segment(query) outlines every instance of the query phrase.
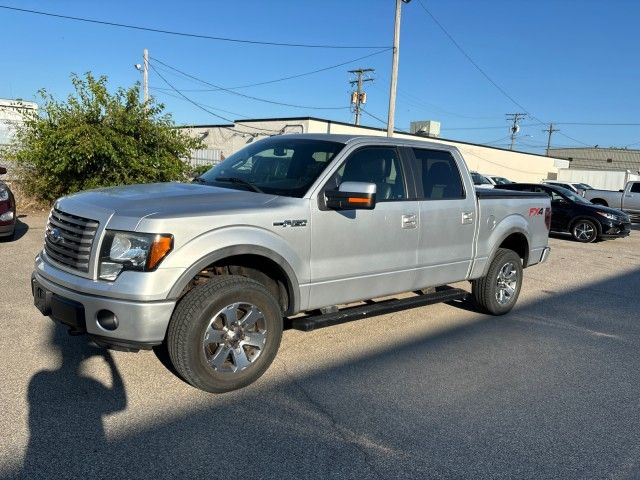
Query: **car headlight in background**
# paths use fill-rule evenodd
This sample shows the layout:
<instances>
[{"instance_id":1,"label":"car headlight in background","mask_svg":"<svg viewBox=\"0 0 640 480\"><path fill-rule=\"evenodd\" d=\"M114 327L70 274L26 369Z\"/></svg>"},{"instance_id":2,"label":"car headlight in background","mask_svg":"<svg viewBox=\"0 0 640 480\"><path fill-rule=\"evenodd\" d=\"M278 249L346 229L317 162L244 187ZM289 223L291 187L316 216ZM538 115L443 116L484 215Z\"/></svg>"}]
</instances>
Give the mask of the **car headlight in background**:
<instances>
[{"instance_id":1,"label":"car headlight in background","mask_svg":"<svg viewBox=\"0 0 640 480\"><path fill-rule=\"evenodd\" d=\"M114 281L122 271L129 270L145 272L155 270L164 258L169 254L173 247L173 236L168 234L154 234L114 231L107 231L102 244L100 255L99 279Z\"/></svg>"},{"instance_id":2,"label":"car headlight in background","mask_svg":"<svg viewBox=\"0 0 640 480\"><path fill-rule=\"evenodd\" d=\"M602 216L611 220L618 220L618 216L614 214L605 212L598 211L597 214Z\"/></svg>"},{"instance_id":3,"label":"car headlight in background","mask_svg":"<svg viewBox=\"0 0 640 480\"><path fill-rule=\"evenodd\" d=\"M2 214L0 214L0 221L3 222L10 221L14 219L14 213L13 211L9 211Z\"/></svg>"},{"instance_id":4,"label":"car headlight in background","mask_svg":"<svg viewBox=\"0 0 640 480\"><path fill-rule=\"evenodd\" d=\"M5 201L9 200L9 191L5 188L0 188L0 201Z\"/></svg>"}]
</instances>

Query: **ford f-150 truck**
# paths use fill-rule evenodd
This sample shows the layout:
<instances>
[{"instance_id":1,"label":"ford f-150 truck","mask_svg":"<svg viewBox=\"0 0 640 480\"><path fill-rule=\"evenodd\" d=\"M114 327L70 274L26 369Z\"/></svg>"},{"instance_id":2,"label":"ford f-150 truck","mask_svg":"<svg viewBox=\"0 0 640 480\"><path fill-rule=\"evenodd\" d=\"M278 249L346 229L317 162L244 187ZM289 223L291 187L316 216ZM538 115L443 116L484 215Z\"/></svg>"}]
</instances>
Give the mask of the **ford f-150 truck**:
<instances>
[{"instance_id":1,"label":"ford f-150 truck","mask_svg":"<svg viewBox=\"0 0 640 480\"><path fill-rule=\"evenodd\" d=\"M451 300L467 293L445 285L468 279L479 308L492 314L504 314L514 306L522 286L523 268L545 261L549 252L548 236L551 214L548 195L494 190L476 191L462 156L456 148L424 141L358 136L301 134L276 136L250 144L190 183L151 184L91 190L57 200L49 216L43 251L36 257L32 283L35 306L45 315L70 327L70 333L86 333L99 345L135 351L165 343L174 368L191 385L210 392L222 392L242 387L256 380L270 365L280 344L284 324L306 330L399 308ZM414 291L391 302L369 300ZM364 305L345 307L363 300Z\"/></svg>"},{"instance_id":2,"label":"ford f-150 truck","mask_svg":"<svg viewBox=\"0 0 640 480\"><path fill-rule=\"evenodd\" d=\"M588 200L595 204L612 207L618 209L635 216L640 215L640 181L629 181L623 190L617 191L603 190L593 189L585 191L584 197Z\"/></svg>"}]
</instances>

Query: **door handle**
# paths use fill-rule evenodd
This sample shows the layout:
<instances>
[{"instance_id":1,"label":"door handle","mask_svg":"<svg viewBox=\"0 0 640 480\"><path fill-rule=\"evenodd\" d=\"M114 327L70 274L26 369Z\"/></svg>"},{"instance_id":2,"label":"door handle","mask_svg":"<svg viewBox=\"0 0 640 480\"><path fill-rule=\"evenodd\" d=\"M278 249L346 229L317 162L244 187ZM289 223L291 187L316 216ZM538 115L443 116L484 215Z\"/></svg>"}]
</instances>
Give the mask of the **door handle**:
<instances>
[{"instance_id":1,"label":"door handle","mask_svg":"<svg viewBox=\"0 0 640 480\"><path fill-rule=\"evenodd\" d=\"M401 221L403 230L404 229L413 229L417 227L417 218L416 214L403 214Z\"/></svg>"},{"instance_id":2,"label":"door handle","mask_svg":"<svg viewBox=\"0 0 640 480\"><path fill-rule=\"evenodd\" d=\"M462 216L461 223L464 224L472 224L474 220L474 213L472 212L462 212Z\"/></svg>"}]
</instances>

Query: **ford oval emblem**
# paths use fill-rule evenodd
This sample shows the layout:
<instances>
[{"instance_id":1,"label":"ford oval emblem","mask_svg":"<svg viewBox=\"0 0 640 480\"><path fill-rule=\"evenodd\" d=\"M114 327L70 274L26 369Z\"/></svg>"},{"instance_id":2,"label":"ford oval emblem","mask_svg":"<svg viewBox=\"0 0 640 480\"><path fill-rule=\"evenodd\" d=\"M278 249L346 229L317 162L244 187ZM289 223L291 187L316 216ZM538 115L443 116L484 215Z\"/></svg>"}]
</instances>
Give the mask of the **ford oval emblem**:
<instances>
[{"instance_id":1,"label":"ford oval emblem","mask_svg":"<svg viewBox=\"0 0 640 480\"><path fill-rule=\"evenodd\" d=\"M46 233L47 237L52 243L57 244L61 243L64 240L60 230L59 229L54 227L55 228L49 228Z\"/></svg>"}]
</instances>

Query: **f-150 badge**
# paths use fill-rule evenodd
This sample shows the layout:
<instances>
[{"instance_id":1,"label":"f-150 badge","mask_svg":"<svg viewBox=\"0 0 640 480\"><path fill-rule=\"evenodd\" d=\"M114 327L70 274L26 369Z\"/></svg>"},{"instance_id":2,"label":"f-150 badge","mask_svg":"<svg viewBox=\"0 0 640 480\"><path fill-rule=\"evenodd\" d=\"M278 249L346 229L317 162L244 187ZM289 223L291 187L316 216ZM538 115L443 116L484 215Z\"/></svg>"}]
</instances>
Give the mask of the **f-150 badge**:
<instances>
[{"instance_id":1,"label":"f-150 badge","mask_svg":"<svg viewBox=\"0 0 640 480\"><path fill-rule=\"evenodd\" d=\"M275 222L274 221L273 226L289 227L304 227L308 224L306 219L300 219L298 220L286 220L279 222Z\"/></svg>"}]
</instances>

